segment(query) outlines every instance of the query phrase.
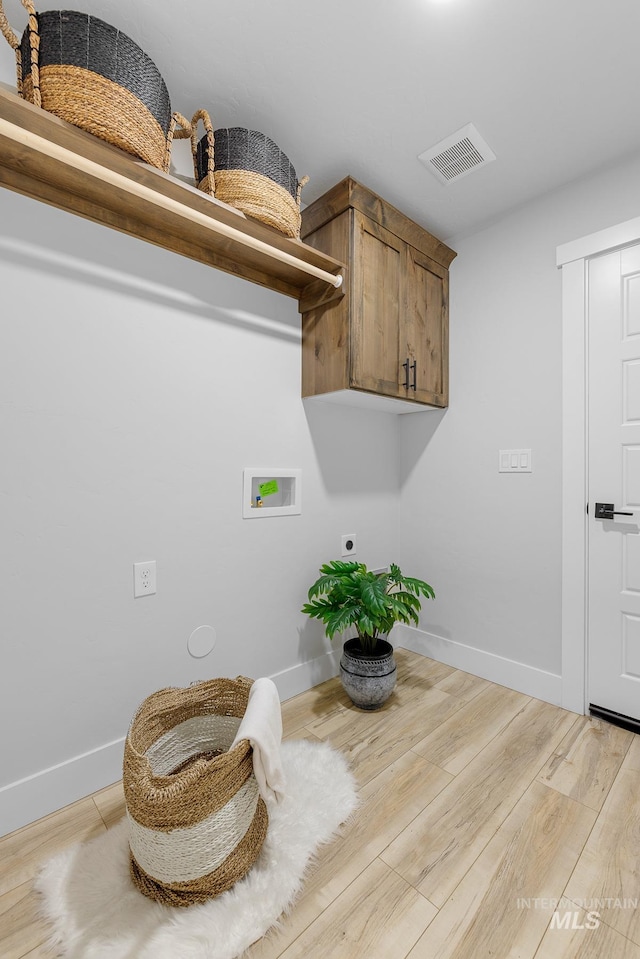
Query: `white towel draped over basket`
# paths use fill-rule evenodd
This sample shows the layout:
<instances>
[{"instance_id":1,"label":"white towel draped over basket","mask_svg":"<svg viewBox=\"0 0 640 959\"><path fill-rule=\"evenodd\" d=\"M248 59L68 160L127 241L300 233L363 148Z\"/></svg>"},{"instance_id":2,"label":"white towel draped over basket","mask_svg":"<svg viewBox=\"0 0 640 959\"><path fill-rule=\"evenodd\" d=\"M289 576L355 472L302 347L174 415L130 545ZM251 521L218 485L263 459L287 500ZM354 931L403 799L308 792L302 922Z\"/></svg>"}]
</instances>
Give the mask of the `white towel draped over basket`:
<instances>
[{"instance_id":1,"label":"white towel draped over basket","mask_svg":"<svg viewBox=\"0 0 640 959\"><path fill-rule=\"evenodd\" d=\"M275 684L269 678L259 678L253 684L250 691L248 704L232 746L244 739L249 740L253 749L253 768L260 792L265 801L272 800L280 801L284 796L285 784L281 758L282 722L279 696Z\"/></svg>"}]
</instances>

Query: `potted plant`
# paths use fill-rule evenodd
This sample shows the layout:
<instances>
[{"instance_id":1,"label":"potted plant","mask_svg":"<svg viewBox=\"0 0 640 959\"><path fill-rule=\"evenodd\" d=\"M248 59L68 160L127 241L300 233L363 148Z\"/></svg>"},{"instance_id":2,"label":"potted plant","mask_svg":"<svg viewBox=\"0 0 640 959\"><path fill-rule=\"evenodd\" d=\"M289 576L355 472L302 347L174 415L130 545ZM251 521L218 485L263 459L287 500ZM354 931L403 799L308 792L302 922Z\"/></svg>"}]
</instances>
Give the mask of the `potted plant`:
<instances>
[{"instance_id":1,"label":"potted plant","mask_svg":"<svg viewBox=\"0 0 640 959\"><path fill-rule=\"evenodd\" d=\"M397 564L391 564L388 571L378 572L370 571L363 563L334 560L320 567L320 576L308 591L308 601L302 608L302 612L323 622L329 639L351 627L355 627L357 636L344 642L340 668L342 684L356 706L365 709L377 709L385 702L395 686L396 667L391 644L384 638L396 622L417 624L421 603L420 597L435 598L435 593L431 586L420 579L404 576Z\"/></svg>"}]
</instances>

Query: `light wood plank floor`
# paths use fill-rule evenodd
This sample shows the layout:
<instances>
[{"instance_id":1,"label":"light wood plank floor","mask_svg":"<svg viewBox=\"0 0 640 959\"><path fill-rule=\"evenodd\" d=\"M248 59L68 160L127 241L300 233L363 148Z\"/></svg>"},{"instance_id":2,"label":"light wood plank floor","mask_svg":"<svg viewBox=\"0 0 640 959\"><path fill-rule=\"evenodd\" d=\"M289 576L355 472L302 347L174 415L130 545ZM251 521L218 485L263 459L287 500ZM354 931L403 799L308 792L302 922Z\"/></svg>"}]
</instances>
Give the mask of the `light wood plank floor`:
<instances>
[{"instance_id":1,"label":"light wood plank floor","mask_svg":"<svg viewBox=\"0 0 640 959\"><path fill-rule=\"evenodd\" d=\"M280 928L250 948L246 959L535 959L640 959L640 737L602 722L573 714L403 650L397 650L398 686L382 710L368 714L353 707L335 679L282 704L286 738L325 739L348 756L358 782L361 804L339 839L322 850L297 904ZM118 783L0 840L0 955L5 959L52 959L31 882L41 862L71 843L97 835L114 825L123 814L122 788Z\"/></svg>"}]
</instances>

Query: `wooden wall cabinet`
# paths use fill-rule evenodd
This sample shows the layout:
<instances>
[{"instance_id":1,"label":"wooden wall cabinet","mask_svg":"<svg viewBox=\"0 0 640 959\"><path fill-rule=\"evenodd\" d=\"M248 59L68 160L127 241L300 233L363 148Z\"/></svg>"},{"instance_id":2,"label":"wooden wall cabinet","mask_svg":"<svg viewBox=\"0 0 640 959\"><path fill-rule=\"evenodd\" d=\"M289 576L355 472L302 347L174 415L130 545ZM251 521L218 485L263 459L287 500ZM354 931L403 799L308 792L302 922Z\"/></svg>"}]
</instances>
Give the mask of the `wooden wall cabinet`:
<instances>
[{"instance_id":1,"label":"wooden wall cabinet","mask_svg":"<svg viewBox=\"0 0 640 959\"><path fill-rule=\"evenodd\" d=\"M388 203L349 177L303 211L302 237L305 243L348 264L346 296L303 312L302 395L399 412L410 412L428 407L445 408L448 403L448 269L455 253Z\"/></svg>"}]
</instances>

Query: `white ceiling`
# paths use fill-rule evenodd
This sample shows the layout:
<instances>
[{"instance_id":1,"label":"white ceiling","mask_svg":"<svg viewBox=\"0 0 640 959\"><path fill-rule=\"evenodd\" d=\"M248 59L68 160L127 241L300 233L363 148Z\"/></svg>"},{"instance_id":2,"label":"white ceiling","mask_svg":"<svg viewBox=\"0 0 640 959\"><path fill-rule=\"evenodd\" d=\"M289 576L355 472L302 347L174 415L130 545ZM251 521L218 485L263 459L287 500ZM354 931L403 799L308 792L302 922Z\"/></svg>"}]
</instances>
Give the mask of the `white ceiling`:
<instances>
[{"instance_id":1,"label":"white ceiling","mask_svg":"<svg viewBox=\"0 0 640 959\"><path fill-rule=\"evenodd\" d=\"M75 8L93 14L124 30L154 59L167 84L174 108L189 117L199 107L208 108L215 126L246 126L272 136L292 161L299 176L310 175L302 197L307 204L349 173L443 239L476 230L527 200L640 150L638 91L640 0L303 0L74 0L61 4L35 0L37 9ZM496 161L448 186L441 185L416 156L471 121L498 157ZM7 16L19 33L27 18L18 0L3 0ZM14 56L7 44L0 52L0 79L11 79ZM188 156L187 142L173 146L179 169Z\"/></svg>"}]
</instances>

